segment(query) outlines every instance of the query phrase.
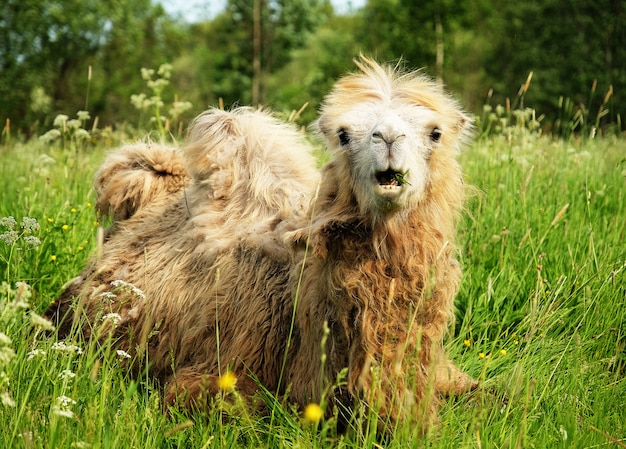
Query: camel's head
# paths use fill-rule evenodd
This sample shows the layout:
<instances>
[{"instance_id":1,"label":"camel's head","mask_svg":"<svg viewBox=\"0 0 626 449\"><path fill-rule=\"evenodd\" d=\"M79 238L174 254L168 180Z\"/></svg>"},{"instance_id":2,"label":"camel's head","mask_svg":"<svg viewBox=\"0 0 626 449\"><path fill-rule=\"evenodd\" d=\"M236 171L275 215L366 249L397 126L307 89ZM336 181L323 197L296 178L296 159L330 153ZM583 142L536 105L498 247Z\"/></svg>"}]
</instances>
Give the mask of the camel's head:
<instances>
[{"instance_id":1,"label":"camel's head","mask_svg":"<svg viewBox=\"0 0 626 449\"><path fill-rule=\"evenodd\" d=\"M467 128L468 119L438 84L417 73L400 73L392 67L382 67L370 60L363 57L357 63L362 73L349 75L339 81L325 100L317 125L331 149L337 153L337 160L345 165L347 181L362 211L379 215L404 209L417 207L430 193L435 183L446 182L446 176L460 177L456 157L461 139Z\"/></svg>"}]
</instances>

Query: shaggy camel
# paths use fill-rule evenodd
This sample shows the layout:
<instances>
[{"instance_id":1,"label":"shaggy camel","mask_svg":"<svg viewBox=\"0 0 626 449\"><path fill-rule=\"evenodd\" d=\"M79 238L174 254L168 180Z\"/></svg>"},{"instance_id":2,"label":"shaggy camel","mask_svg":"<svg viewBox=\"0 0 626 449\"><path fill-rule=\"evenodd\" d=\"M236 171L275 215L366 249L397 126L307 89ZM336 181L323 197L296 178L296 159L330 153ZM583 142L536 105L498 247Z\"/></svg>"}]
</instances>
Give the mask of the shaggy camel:
<instances>
[{"instance_id":1,"label":"shaggy camel","mask_svg":"<svg viewBox=\"0 0 626 449\"><path fill-rule=\"evenodd\" d=\"M426 426L435 419L440 396L473 390L477 382L461 371L444 354L443 339L453 315L453 302L462 272L455 257L455 226L464 197L461 171L456 159L468 133L468 119L440 86L416 72L406 72L362 58L357 63L359 71L340 80L325 99L316 127L335 157L320 172L303 134L265 112L242 108L228 112L212 109L195 119L182 150L149 143L123 147L107 157L96 178L99 211L114 218L99 252L46 313L58 324L61 337L75 328L85 337L102 338L113 335L116 346L133 355L131 366L138 371L146 367L163 388L165 403L204 409L218 391L220 375L229 371L237 376L237 390L245 397L255 395L259 384L302 407L329 394L332 404L350 407L354 400L363 401L385 419L411 418ZM340 372L346 373L344 383L335 383Z\"/></svg>"}]
</instances>

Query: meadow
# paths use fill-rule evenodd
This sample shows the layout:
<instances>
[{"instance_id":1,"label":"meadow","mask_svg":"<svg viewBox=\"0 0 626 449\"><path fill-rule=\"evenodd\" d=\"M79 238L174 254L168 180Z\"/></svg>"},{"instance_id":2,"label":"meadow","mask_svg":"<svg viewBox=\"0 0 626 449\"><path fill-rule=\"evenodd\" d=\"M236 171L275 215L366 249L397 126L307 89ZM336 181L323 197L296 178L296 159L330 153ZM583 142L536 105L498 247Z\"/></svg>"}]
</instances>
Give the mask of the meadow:
<instances>
[{"instance_id":1,"label":"meadow","mask_svg":"<svg viewBox=\"0 0 626 449\"><path fill-rule=\"evenodd\" d=\"M464 278L457 300L457 319L447 343L448 351L463 369L482 381L482 393L447 399L440 413L440 422L428 435L420 437L410 421L398 422L390 435L376 436L374 411L359 410L360 423L337 435L335 420L303 416L284 402L267 395L268 414L253 413L236 399L233 404L216 397L216 412L206 416L164 415L157 388L147 379L131 378L120 366L126 354L108 345L74 339L59 341L40 315L96 250L97 232L102 225L94 209L93 176L106 151L123 141L143 137L145 133L84 129L87 117L60 118L51 134L25 141L3 134L0 150L0 447L9 448L323 448L427 447L432 448L585 448L626 447L626 138L589 136L556 139L542 135L529 119L495 120L499 128L478 137L461 155L469 193L466 211L458 229Z\"/></svg>"}]
</instances>

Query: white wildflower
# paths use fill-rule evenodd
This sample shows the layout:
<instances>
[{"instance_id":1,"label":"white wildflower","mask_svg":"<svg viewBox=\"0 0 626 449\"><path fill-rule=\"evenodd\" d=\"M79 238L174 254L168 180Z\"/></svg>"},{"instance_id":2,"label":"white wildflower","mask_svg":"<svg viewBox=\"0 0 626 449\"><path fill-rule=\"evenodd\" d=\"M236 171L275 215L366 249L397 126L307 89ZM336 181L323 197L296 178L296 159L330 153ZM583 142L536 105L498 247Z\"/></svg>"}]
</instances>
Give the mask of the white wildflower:
<instances>
[{"instance_id":1,"label":"white wildflower","mask_svg":"<svg viewBox=\"0 0 626 449\"><path fill-rule=\"evenodd\" d=\"M62 396L57 397L55 403L52 408L52 413L57 416L67 417L68 418L73 418L74 414L69 408L77 402L66 396L62 395Z\"/></svg>"},{"instance_id":2,"label":"white wildflower","mask_svg":"<svg viewBox=\"0 0 626 449\"><path fill-rule=\"evenodd\" d=\"M117 288L131 287L133 285L125 281L121 280L118 279L111 282L111 286L112 285Z\"/></svg>"},{"instance_id":3,"label":"white wildflower","mask_svg":"<svg viewBox=\"0 0 626 449\"><path fill-rule=\"evenodd\" d=\"M10 345L12 344L12 340L5 334L2 332L0 332L0 344L6 345Z\"/></svg>"},{"instance_id":4,"label":"white wildflower","mask_svg":"<svg viewBox=\"0 0 626 449\"><path fill-rule=\"evenodd\" d=\"M111 292L104 292L99 295L103 303L108 304L112 304L117 297L118 296Z\"/></svg>"},{"instance_id":5,"label":"white wildflower","mask_svg":"<svg viewBox=\"0 0 626 449\"><path fill-rule=\"evenodd\" d=\"M34 236L30 236L30 235L24 237L24 242L28 244L29 246L33 248L37 248L41 243L41 240L38 238Z\"/></svg>"},{"instance_id":6,"label":"white wildflower","mask_svg":"<svg viewBox=\"0 0 626 449\"><path fill-rule=\"evenodd\" d=\"M131 95L131 104L137 109L142 110L147 109L148 105L146 103L146 95L142 93L143 94L135 94Z\"/></svg>"},{"instance_id":7,"label":"white wildflower","mask_svg":"<svg viewBox=\"0 0 626 449\"><path fill-rule=\"evenodd\" d=\"M141 76L143 80L147 80L146 81L151 79L155 72L153 69L141 68Z\"/></svg>"},{"instance_id":8,"label":"white wildflower","mask_svg":"<svg viewBox=\"0 0 626 449\"><path fill-rule=\"evenodd\" d=\"M57 128L64 128L69 118L66 114L60 114L55 117L55 118L53 122L53 126Z\"/></svg>"},{"instance_id":9,"label":"white wildflower","mask_svg":"<svg viewBox=\"0 0 626 449\"><path fill-rule=\"evenodd\" d=\"M89 132L81 128L79 129L77 129L74 135L74 137L78 140L86 140L90 138L90 136Z\"/></svg>"},{"instance_id":10,"label":"white wildflower","mask_svg":"<svg viewBox=\"0 0 626 449\"><path fill-rule=\"evenodd\" d=\"M144 299L145 295L143 291L136 287L131 283L121 280L115 280L111 282L111 284L118 289L123 290L129 291L136 295L136 296L141 298Z\"/></svg>"},{"instance_id":11,"label":"white wildflower","mask_svg":"<svg viewBox=\"0 0 626 449\"><path fill-rule=\"evenodd\" d=\"M173 68L172 64L166 63L160 65L157 73L161 76L165 78L170 78Z\"/></svg>"},{"instance_id":12,"label":"white wildflower","mask_svg":"<svg viewBox=\"0 0 626 449\"><path fill-rule=\"evenodd\" d=\"M13 349L11 347L7 346L2 346L4 347L0 347L0 367L5 366L15 357L15 353Z\"/></svg>"},{"instance_id":13,"label":"white wildflower","mask_svg":"<svg viewBox=\"0 0 626 449\"><path fill-rule=\"evenodd\" d=\"M5 391L0 394L0 401L4 406L9 407L15 407L16 403L12 398L9 392Z\"/></svg>"},{"instance_id":14,"label":"white wildflower","mask_svg":"<svg viewBox=\"0 0 626 449\"><path fill-rule=\"evenodd\" d=\"M82 354L83 350L79 347L75 345L69 345L62 341L58 342L56 342L52 345L51 349L56 350L62 352L74 353L78 354Z\"/></svg>"},{"instance_id":15,"label":"white wildflower","mask_svg":"<svg viewBox=\"0 0 626 449\"><path fill-rule=\"evenodd\" d=\"M56 163L55 159L49 155L44 153L37 158L37 164L35 164L39 166L46 165L52 165Z\"/></svg>"},{"instance_id":16,"label":"white wildflower","mask_svg":"<svg viewBox=\"0 0 626 449\"><path fill-rule=\"evenodd\" d=\"M31 320L31 324L35 327L39 327L45 330L52 331L55 329L55 328L51 321L31 311L30 316Z\"/></svg>"},{"instance_id":17,"label":"white wildflower","mask_svg":"<svg viewBox=\"0 0 626 449\"><path fill-rule=\"evenodd\" d=\"M11 229L1 234L0 235L0 240L4 241L6 245L10 246L14 244L19 238L19 233L14 230Z\"/></svg>"},{"instance_id":18,"label":"white wildflower","mask_svg":"<svg viewBox=\"0 0 626 449\"><path fill-rule=\"evenodd\" d=\"M67 126L68 128L76 130L80 128L82 124L80 120L76 119L72 119L67 121Z\"/></svg>"},{"instance_id":19,"label":"white wildflower","mask_svg":"<svg viewBox=\"0 0 626 449\"><path fill-rule=\"evenodd\" d=\"M88 111L87 111L82 110L78 111L76 115L77 115L78 119L82 121L85 121L90 119L90 115Z\"/></svg>"},{"instance_id":20,"label":"white wildflower","mask_svg":"<svg viewBox=\"0 0 626 449\"><path fill-rule=\"evenodd\" d=\"M150 100L153 106L160 108L164 107L164 103L162 99L158 96L151 96ZM148 83L149 87L151 83L153 83L154 87L152 88L157 88L159 87L157 82L150 82Z\"/></svg>"},{"instance_id":21,"label":"white wildflower","mask_svg":"<svg viewBox=\"0 0 626 449\"><path fill-rule=\"evenodd\" d=\"M118 356L118 357L122 358L126 358L130 359L131 357L131 355L125 351L123 350L117 350L116 352Z\"/></svg>"},{"instance_id":22,"label":"white wildflower","mask_svg":"<svg viewBox=\"0 0 626 449\"><path fill-rule=\"evenodd\" d=\"M62 407L67 407L71 405L75 405L76 401L64 395L57 397L56 400L57 405L58 405Z\"/></svg>"},{"instance_id":23,"label":"white wildflower","mask_svg":"<svg viewBox=\"0 0 626 449\"><path fill-rule=\"evenodd\" d=\"M13 216L9 216L5 217L0 218L0 226L9 227L7 228L13 229L17 224L17 222Z\"/></svg>"},{"instance_id":24,"label":"white wildflower","mask_svg":"<svg viewBox=\"0 0 626 449\"><path fill-rule=\"evenodd\" d=\"M27 360L32 360L37 357L41 356L42 357L46 355L46 353L44 350L38 349L34 349L27 353Z\"/></svg>"},{"instance_id":25,"label":"white wildflower","mask_svg":"<svg viewBox=\"0 0 626 449\"><path fill-rule=\"evenodd\" d=\"M21 300L16 301L11 304L14 308L19 309L28 309L30 306L30 304L26 301L19 299Z\"/></svg>"},{"instance_id":26,"label":"white wildflower","mask_svg":"<svg viewBox=\"0 0 626 449\"><path fill-rule=\"evenodd\" d=\"M187 111L193 107L192 103L188 102L189 101L181 102L178 101L173 103L173 106L169 111L170 116L175 117L177 117Z\"/></svg>"},{"instance_id":27,"label":"white wildflower","mask_svg":"<svg viewBox=\"0 0 626 449\"><path fill-rule=\"evenodd\" d=\"M44 143L49 144L61 137L61 132L57 129L52 129L45 133L39 137L39 140Z\"/></svg>"},{"instance_id":28,"label":"white wildflower","mask_svg":"<svg viewBox=\"0 0 626 449\"><path fill-rule=\"evenodd\" d=\"M122 319L120 314L116 313L109 313L105 315L104 315L101 320L103 321L112 320L115 326L121 319Z\"/></svg>"},{"instance_id":29,"label":"white wildflower","mask_svg":"<svg viewBox=\"0 0 626 449\"><path fill-rule=\"evenodd\" d=\"M58 377L65 380L71 379L75 377L76 375L75 373L68 369L62 370Z\"/></svg>"},{"instance_id":30,"label":"white wildflower","mask_svg":"<svg viewBox=\"0 0 626 449\"><path fill-rule=\"evenodd\" d=\"M26 230L29 231L34 231L39 230L40 226L36 218L26 217L23 217L21 227Z\"/></svg>"}]
</instances>

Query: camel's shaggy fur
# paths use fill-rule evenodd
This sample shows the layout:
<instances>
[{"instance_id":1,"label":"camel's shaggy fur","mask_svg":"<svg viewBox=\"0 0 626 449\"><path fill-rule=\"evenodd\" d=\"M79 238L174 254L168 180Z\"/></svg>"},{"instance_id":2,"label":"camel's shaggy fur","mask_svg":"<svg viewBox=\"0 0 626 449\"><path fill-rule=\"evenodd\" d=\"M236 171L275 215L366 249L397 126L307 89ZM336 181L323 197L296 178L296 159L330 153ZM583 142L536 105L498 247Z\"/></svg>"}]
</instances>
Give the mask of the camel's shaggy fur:
<instances>
[{"instance_id":1,"label":"camel's shaggy fur","mask_svg":"<svg viewBox=\"0 0 626 449\"><path fill-rule=\"evenodd\" d=\"M229 369L238 376L237 390L252 396L260 384L302 406L320 400L342 370L347 369L346 383L330 393L337 403L347 405L354 399L362 400L389 419L412 417L426 426L434 418L439 395L469 391L477 384L445 357L442 341L453 314L453 303L461 273L455 257L455 224L463 199L463 183L456 157L467 134L468 120L440 86L417 73L404 73L362 57L357 63L360 71L339 81L324 102L316 126L335 156L320 172L302 134L264 112L242 108L229 112L211 110L194 120L183 151L151 144L123 147L110 155L97 175L98 208L115 220L100 252L48 310L64 336L75 325L84 335L102 338L112 333L118 346L133 355L133 367L140 370L147 361L150 374L163 385L166 402L203 408L217 391L219 375Z\"/></svg>"}]
</instances>

